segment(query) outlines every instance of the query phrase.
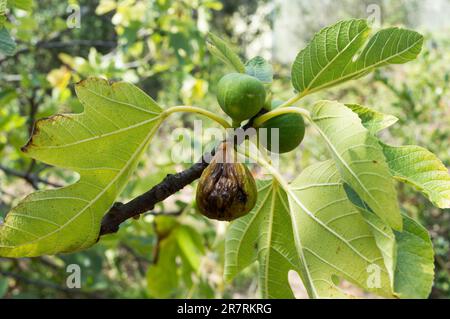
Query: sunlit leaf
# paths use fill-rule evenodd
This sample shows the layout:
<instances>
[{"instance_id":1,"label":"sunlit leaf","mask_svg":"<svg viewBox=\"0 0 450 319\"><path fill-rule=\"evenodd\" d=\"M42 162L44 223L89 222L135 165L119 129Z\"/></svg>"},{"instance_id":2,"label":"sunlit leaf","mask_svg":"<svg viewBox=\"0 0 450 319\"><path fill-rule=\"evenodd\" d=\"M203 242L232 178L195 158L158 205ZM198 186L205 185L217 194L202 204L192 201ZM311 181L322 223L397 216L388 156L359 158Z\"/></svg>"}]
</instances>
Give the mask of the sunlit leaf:
<instances>
[{"instance_id":1,"label":"sunlit leaf","mask_svg":"<svg viewBox=\"0 0 450 319\"><path fill-rule=\"evenodd\" d=\"M382 143L383 151L385 155L392 174L397 179L413 186L424 194L436 206L442 208L450 208L450 175L448 170L440 160L432 153L426 149L415 145L403 146L392 146Z\"/></svg>"},{"instance_id":2,"label":"sunlit leaf","mask_svg":"<svg viewBox=\"0 0 450 319\"><path fill-rule=\"evenodd\" d=\"M392 297L392 286L391 279L384 263L384 258L377 245L372 231L360 212L349 200L335 166L331 160L307 167L287 189L293 222L293 230L297 246L300 251L305 271L301 276L305 286L309 286L311 297L329 298L336 297L349 297L338 285L340 279L344 279L366 290L382 296Z\"/></svg>"},{"instance_id":3,"label":"sunlit leaf","mask_svg":"<svg viewBox=\"0 0 450 319\"><path fill-rule=\"evenodd\" d=\"M367 128L371 134L375 134L382 130L391 126L397 122L399 119L392 115L382 113L361 105L355 104L345 104L345 106L352 110L352 111L358 115L362 122L363 126Z\"/></svg>"},{"instance_id":4,"label":"sunlit leaf","mask_svg":"<svg viewBox=\"0 0 450 319\"><path fill-rule=\"evenodd\" d=\"M86 109L80 114L61 114L38 121L31 139L23 149L29 156L45 163L79 172L80 177L79 181L69 186L53 190L35 192L28 196L7 214L4 224L0 226L0 255L11 257L33 256L81 250L94 244L98 237L102 217L110 208L124 187L137 164L141 154L146 148L162 121L161 109L151 98L133 85L121 82L110 85L103 79L91 78L77 84L76 88L77 94Z\"/></svg>"},{"instance_id":5,"label":"sunlit leaf","mask_svg":"<svg viewBox=\"0 0 450 319\"><path fill-rule=\"evenodd\" d=\"M394 229L401 230L402 222L393 180L382 149L377 140L362 124L358 116L341 103L328 101L320 101L313 106L312 119L313 123L328 146L341 176L357 193L381 219Z\"/></svg>"},{"instance_id":6,"label":"sunlit leaf","mask_svg":"<svg viewBox=\"0 0 450 319\"><path fill-rule=\"evenodd\" d=\"M398 64L405 63L416 58L422 49L423 38L418 32L396 28L383 29L374 34L366 44L370 31L366 20L358 19L352 19L339 22L318 32L308 46L297 55L292 68L292 82L294 87L300 94L305 95L353 79L363 76L370 72L375 68L390 64Z\"/></svg>"},{"instance_id":7,"label":"sunlit leaf","mask_svg":"<svg viewBox=\"0 0 450 319\"><path fill-rule=\"evenodd\" d=\"M259 280L262 298L294 298L288 280L288 273L291 269L300 272L299 257L295 246L287 198L285 193L276 182L268 180L266 181L258 181L258 201L251 213L232 222L227 232L226 243L225 278L229 280L242 270L258 259L259 266Z\"/></svg>"},{"instance_id":8,"label":"sunlit leaf","mask_svg":"<svg viewBox=\"0 0 450 319\"><path fill-rule=\"evenodd\" d=\"M404 228L402 232L393 231L374 214L369 208L348 185L344 185L347 194L352 203L358 207L366 221L370 226L377 244L383 256L386 267L391 277L391 281L394 285L393 288L397 297L404 298L427 298L431 291L434 275L434 266L433 249L429 235L426 229L412 219L405 215L402 215Z\"/></svg>"},{"instance_id":9,"label":"sunlit leaf","mask_svg":"<svg viewBox=\"0 0 450 319\"><path fill-rule=\"evenodd\" d=\"M400 181L411 185L423 193L436 206L442 208L450 208L450 175L447 168L444 165L435 155L426 149L415 145L405 146L392 146L380 142L388 165L394 178ZM368 108L357 105L345 105L359 116L363 124L370 132L374 134L380 130L393 124L397 120L393 116L377 112Z\"/></svg>"},{"instance_id":10,"label":"sunlit leaf","mask_svg":"<svg viewBox=\"0 0 450 319\"><path fill-rule=\"evenodd\" d=\"M427 298L430 294L433 283L434 275L434 254L432 244L427 230L415 221L407 216L403 216L404 228L402 232L395 232L396 239L398 244L397 262L397 266L395 274L395 290L399 297L404 298Z\"/></svg>"},{"instance_id":11,"label":"sunlit leaf","mask_svg":"<svg viewBox=\"0 0 450 319\"><path fill-rule=\"evenodd\" d=\"M114 0L101 0L95 11L96 14L99 15L103 15L116 9L117 7L117 2Z\"/></svg>"}]
</instances>

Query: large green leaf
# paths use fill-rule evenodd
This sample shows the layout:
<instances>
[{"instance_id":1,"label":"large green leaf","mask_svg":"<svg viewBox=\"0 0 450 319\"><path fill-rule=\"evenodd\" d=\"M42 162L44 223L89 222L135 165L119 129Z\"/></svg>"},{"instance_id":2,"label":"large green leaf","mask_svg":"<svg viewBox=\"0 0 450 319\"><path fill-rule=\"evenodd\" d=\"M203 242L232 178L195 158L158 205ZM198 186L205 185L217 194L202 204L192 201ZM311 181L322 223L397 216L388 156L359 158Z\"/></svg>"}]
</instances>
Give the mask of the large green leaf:
<instances>
[{"instance_id":1,"label":"large green leaf","mask_svg":"<svg viewBox=\"0 0 450 319\"><path fill-rule=\"evenodd\" d=\"M245 66L237 54L229 47L227 43L217 36L209 32L207 40L207 47L210 52L215 56L231 67L235 69L238 73L245 73Z\"/></svg>"},{"instance_id":2,"label":"large green leaf","mask_svg":"<svg viewBox=\"0 0 450 319\"><path fill-rule=\"evenodd\" d=\"M388 226L378 217L348 184L344 184L343 186L348 198L359 210L372 231L376 243L382 255L383 255L384 263L389 274L393 290L394 277L397 255L397 246L394 231Z\"/></svg>"},{"instance_id":3,"label":"large green leaf","mask_svg":"<svg viewBox=\"0 0 450 319\"><path fill-rule=\"evenodd\" d=\"M377 244L383 256L385 265L390 275L396 297L405 298L427 298L431 290L434 274L434 266L433 249L429 235L427 230L406 215L402 215L404 228L402 232L394 232L373 213L370 209L348 185L344 185L348 197L351 201L361 212L366 221L370 226Z\"/></svg>"},{"instance_id":4,"label":"large green leaf","mask_svg":"<svg viewBox=\"0 0 450 319\"><path fill-rule=\"evenodd\" d=\"M381 219L394 229L401 230L402 222L393 180L386 162L382 149L377 140L362 124L358 116L341 103L328 101L320 101L314 105L312 112L312 123L328 145L342 179L352 187L357 193Z\"/></svg>"},{"instance_id":5,"label":"large green leaf","mask_svg":"<svg viewBox=\"0 0 450 319\"><path fill-rule=\"evenodd\" d=\"M450 208L450 175L448 170L438 158L432 153L426 149L415 145L403 146L392 146L381 143L385 155L393 176L400 181L404 182L413 186L424 194L436 206L442 208Z\"/></svg>"},{"instance_id":6,"label":"large green leaf","mask_svg":"<svg viewBox=\"0 0 450 319\"><path fill-rule=\"evenodd\" d=\"M371 209L348 184L343 182L334 163L330 160L307 167L293 183L288 184L268 162L260 161L275 177L276 181L258 181L259 192L258 203L251 213L233 222L228 229L226 243L226 261L225 274L227 279L231 279L240 271L255 261L259 261L259 276L261 289L264 297L289 298L293 296L289 289L288 276L289 269L298 272L310 297L317 298L352 297L340 288L339 283L342 278L365 290L384 297L423 298L427 297L433 280L433 253L428 234L423 228L404 215L405 224L403 232L393 232Z\"/></svg>"},{"instance_id":7,"label":"large green leaf","mask_svg":"<svg viewBox=\"0 0 450 319\"><path fill-rule=\"evenodd\" d=\"M259 279L262 298L294 298L288 280L288 273L291 269L300 272L300 259L295 246L286 194L275 181L268 180L266 181L258 181L258 201L251 213L231 223L227 232L226 244L225 276L228 281L233 278L236 274L256 260L259 262Z\"/></svg>"},{"instance_id":8,"label":"large green leaf","mask_svg":"<svg viewBox=\"0 0 450 319\"><path fill-rule=\"evenodd\" d=\"M444 165L434 154L424 148L415 145L405 146L393 146L381 143L382 148L392 175L398 180L412 185L418 190L425 194L434 205L441 208L450 208L450 175L447 168ZM373 134L395 123L396 118L390 115L384 114L359 105L345 105L359 116L364 126Z\"/></svg>"},{"instance_id":9,"label":"large green leaf","mask_svg":"<svg viewBox=\"0 0 450 319\"><path fill-rule=\"evenodd\" d=\"M133 85L121 82L110 85L106 80L92 78L76 84L77 94L85 108L82 114L61 114L38 121L31 139L23 149L29 156L46 163L78 172L80 176L79 182L59 189L35 192L28 196L7 214L4 224L0 226L0 256L14 257L33 256L79 250L90 246L97 241L102 216L108 211L123 188L138 162L139 156L149 143L163 119L160 107L148 96Z\"/></svg>"},{"instance_id":10,"label":"large green leaf","mask_svg":"<svg viewBox=\"0 0 450 319\"><path fill-rule=\"evenodd\" d=\"M395 232L398 247L397 258L397 265L395 275L395 290L398 296L402 298L427 298L431 291L434 275L434 256L432 244L427 230L415 221L407 216L403 216L404 228L402 232Z\"/></svg>"},{"instance_id":11,"label":"large green leaf","mask_svg":"<svg viewBox=\"0 0 450 319\"><path fill-rule=\"evenodd\" d=\"M420 34L413 31L396 28L390 28L379 31L366 43L370 30L366 20L354 19L339 22L320 31L313 39L308 46L297 55L292 68L292 82L294 87L300 94L305 95L367 74L375 68L389 64L401 64L414 59L420 53L424 39Z\"/></svg>"},{"instance_id":12,"label":"large green leaf","mask_svg":"<svg viewBox=\"0 0 450 319\"><path fill-rule=\"evenodd\" d=\"M302 278L306 287L310 286L310 297L349 297L337 285L338 279L344 279L366 290L382 296L392 297L392 281L384 263L384 258L377 245L373 232L358 209L352 203L348 198L332 160L315 164L305 169L295 181L286 189L288 196L294 225L293 229L296 242L305 270ZM371 276L375 270L378 274L376 281L372 281Z\"/></svg>"}]
</instances>

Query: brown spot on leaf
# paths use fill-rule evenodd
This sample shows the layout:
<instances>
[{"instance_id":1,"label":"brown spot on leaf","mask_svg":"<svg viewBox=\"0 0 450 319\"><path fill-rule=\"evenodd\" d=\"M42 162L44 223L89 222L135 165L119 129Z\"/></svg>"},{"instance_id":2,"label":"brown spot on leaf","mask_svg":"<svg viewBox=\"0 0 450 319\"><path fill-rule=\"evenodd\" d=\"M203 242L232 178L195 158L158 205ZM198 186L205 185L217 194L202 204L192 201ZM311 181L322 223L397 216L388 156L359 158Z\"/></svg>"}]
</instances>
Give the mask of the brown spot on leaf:
<instances>
[{"instance_id":1,"label":"brown spot on leaf","mask_svg":"<svg viewBox=\"0 0 450 319\"><path fill-rule=\"evenodd\" d=\"M46 123L57 121L60 118L71 119L71 117L67 115L63 114L56 114L51 116L42 118L37 120L34 124L31 135L28 141L27 142L21 149L22 152L27 153L30 148L36 145L34 143L34 139L40 132L40 127Z\"/></svg>"}]
</instances>

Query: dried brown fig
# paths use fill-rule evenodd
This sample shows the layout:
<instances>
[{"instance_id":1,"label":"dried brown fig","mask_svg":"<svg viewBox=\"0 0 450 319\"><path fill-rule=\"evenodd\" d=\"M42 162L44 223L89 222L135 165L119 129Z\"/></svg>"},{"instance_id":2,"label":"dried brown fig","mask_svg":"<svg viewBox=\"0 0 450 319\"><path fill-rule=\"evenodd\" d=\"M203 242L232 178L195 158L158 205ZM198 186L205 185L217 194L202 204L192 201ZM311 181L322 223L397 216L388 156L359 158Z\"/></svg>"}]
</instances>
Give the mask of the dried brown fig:
<instances>
[{"instance_id":1,"label":"dried brown fig","mask_svg":"<svg viewBox=\"0 0 450 319\"><path fill-rule=\"evenodd\" d=\"M243 163L239 163L235 160L236 154L232 144L223 143L219 148L208 166L204 171L199 181L196 198L198 208L203 215L209 218L224 221L230 221L240 217L251 211L255 205L257 197L257 190L255 181L249 170Z\"/></svg>"}]
</instances>

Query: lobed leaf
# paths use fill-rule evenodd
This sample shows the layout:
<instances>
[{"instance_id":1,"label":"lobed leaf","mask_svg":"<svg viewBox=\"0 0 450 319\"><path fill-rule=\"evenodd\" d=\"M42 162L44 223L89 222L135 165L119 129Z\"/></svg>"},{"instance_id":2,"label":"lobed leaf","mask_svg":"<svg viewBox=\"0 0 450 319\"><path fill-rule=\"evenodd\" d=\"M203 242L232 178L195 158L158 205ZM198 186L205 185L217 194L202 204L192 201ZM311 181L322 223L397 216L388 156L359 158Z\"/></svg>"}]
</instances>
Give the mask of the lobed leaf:
<instances>
[{"instance_id":1,"label":"lobed leaf","mask_svg":"<svg viewBox=\"0 0 450 319\"><path fill-rule=\"evenodd\" d=\"M336 168L332 161L328 161L315 164L305 169L286 191L288 195L294 227L294 234L304 267L302 278L306 287L309 287L311 297L325 298L350 297L339 288L339 280L344 279L366 290L381 296L393 297L392 282L382 254L378 247L373 232L359 211L348 198ZM374 270L379 274L376 281L371 281L371 275Z\"/></svg>"},{"instance_id":2,"label":"lobed leaf","mask_svg":"<svg viewBox=\"0 0 450 319\"><path fill-rule=\"evenodd\" d=\"M299 258L294 241L286 194L275 181L267 180L258 182L258 200L254 209L247 215L231 223L227 231L226 240L225 279L230 280L239 272L258 259L259 265L259 279L262 298L294 298L288 280L288 272L292 269L300 272Z\"/></svg>"},{"instance_id":3,"label":"lobed leaf","mask_svg":"<svg viewBox=\"0 0 450 319\"><path fill-rule=\"evenodd\" d=\"M353 19L339 22L329 27L325 28L315 35L309 45L298 54L292 67L292 83L294 87L300 94L304 95L348 81L365 75L374 69L389 64L401 64L415 59L421 50L423 42L423 36L416 32L397 28L391 28L380 30L366 43L370 30L366 20L360 19Z\"/></svg>"},{"instance_id":4,"label":"lobed leaf","mask_svg":"<svg viewBox=\"0 0 450 319\"><path fill-rule=\"evenodd\" d=\"M79 181L71 185L53 190L39 191L28 196L8 213L3 225L0 225L0 256L11 257L35 256L80 250L88 247L95 243L98 237L102 217L111 207L138 163L139 156L147 146L162 121L161 108L148 96L133 85L121 82L110 85L103 79L91 78L76 84L76 93L86 109L80 114L61 114L37 121L32 138L22 150L33 158L46 163L78 172L80 176Z\"/></svg>"},{"instance_id":5,"label":"lobed leaf","mask_svg":"<svg viewBox=\"0 0 450 319\"><path fill-rule=\"evenodd\" d=\"M378 248L381 253L392 284L391 288L394 289L394 278L397 259L397 243L395 237L394 231L381 220L348 184L343 184L343 186L348 198L352 204L356 206L361 213L371 230Z\"/></svg>"},{"instance_id":6,"label":"lobed leaf","mask_svg":"<svg viewBox=\"0 0 450 319\"><path fill-rule=\"evenodd\" d=\"M397 180L411 185L421 192L435 205L440 208L450 208L450 175L448 170L440 160L432 153L426 149L415 145L403 146L393 146L382 143L380 143L382 147L392 174Z\"/></svg>"},{"instance_id":7,"label":"lobed leaf","mask_svg":"<svg viewBox=\"0 0 450 319\"><path fill-rule=\"evenodd\" d=\"M353 188L356 192L382 220L394 229L401 230L402 222L393 180L383 152L377 138L372 135L362 124L358 116L341 103L328 101L320 101L314 105L312 112L312 123L317 129L327 144L341 176L343 180Z\"/></svg>"},{"instance_id":8,"label":"lobed leaf","mask_svg":"<svg viewBox=\"0 0 450 319\"><path fill-rule=\"evenodd\" d=\"M447 168L444 165L435 155L426 149L418 146L391 146L380 142L390 170L394 178L400 181L411 185L421 192L436 206L440 208L450 208L450 175ZM395 123L396 118L390 115L380 113L365 107L357 105L345 105L359 116L364 126L373 134Z\"/></svg>"}]
</instances>

